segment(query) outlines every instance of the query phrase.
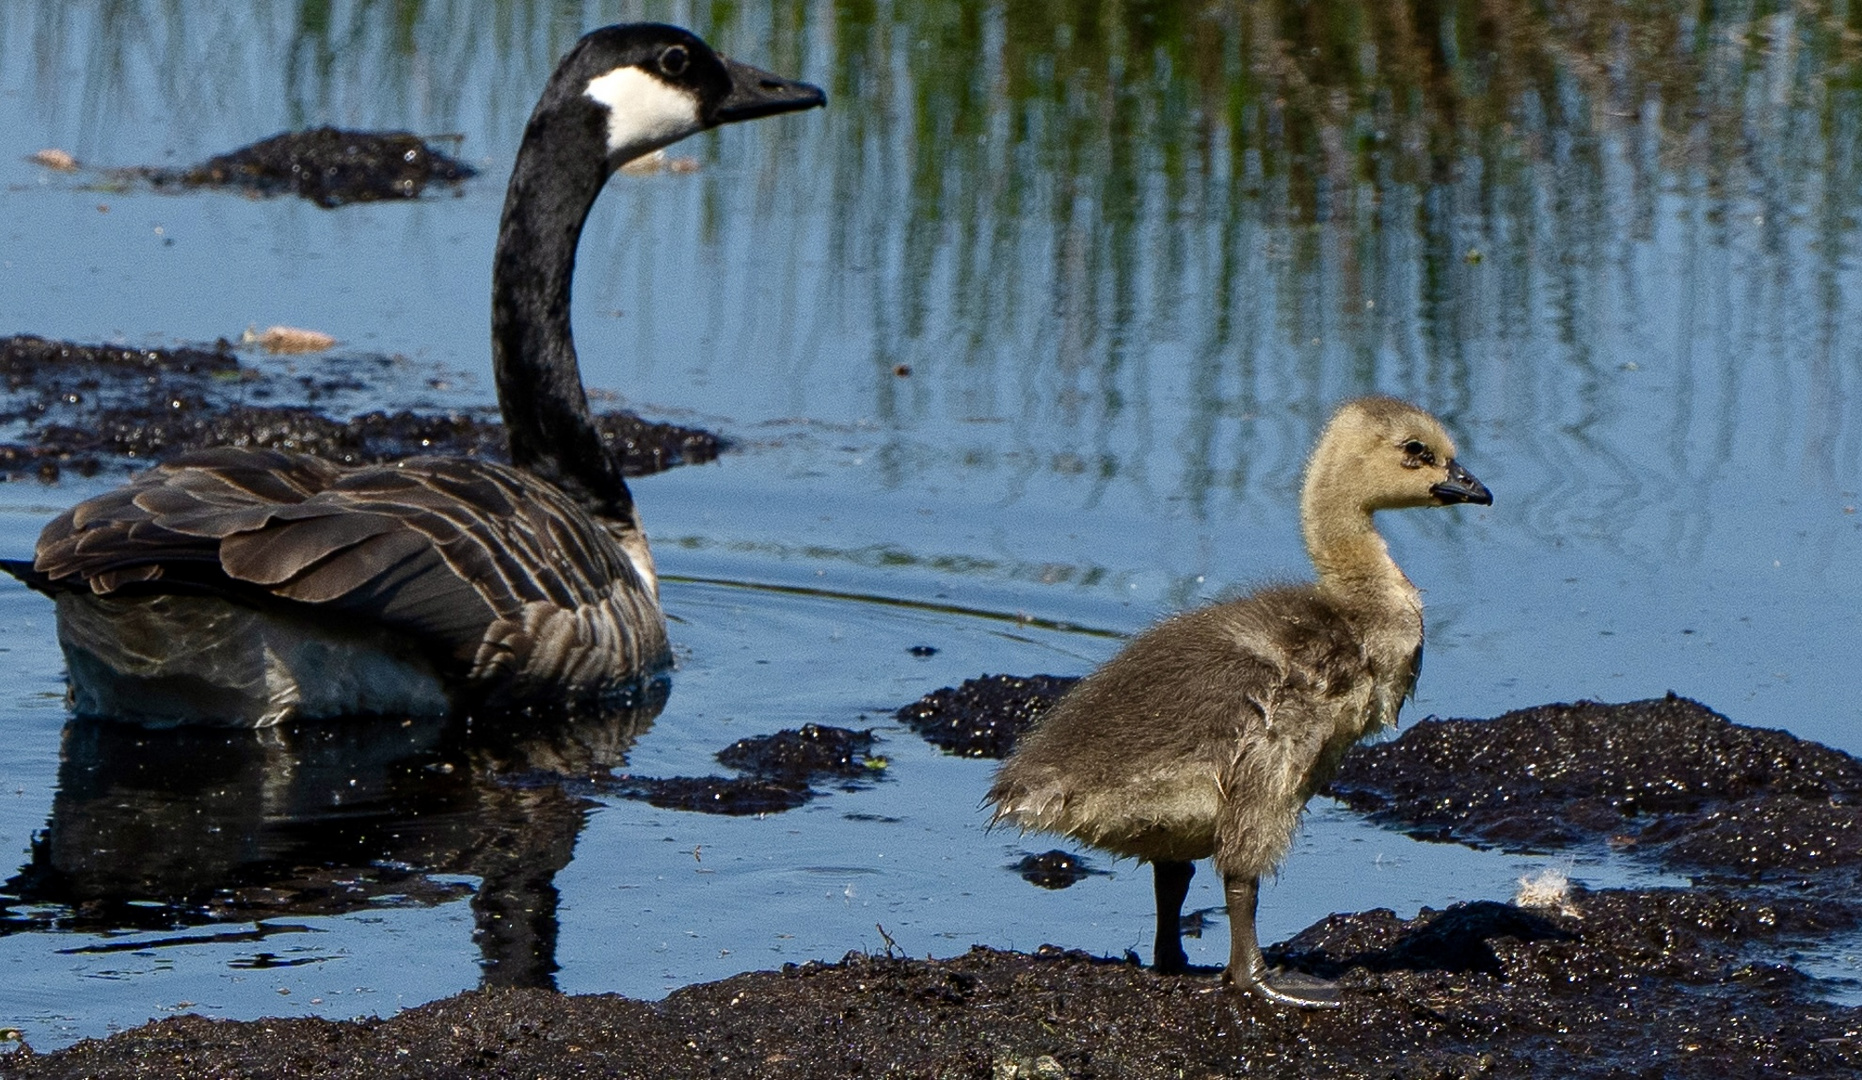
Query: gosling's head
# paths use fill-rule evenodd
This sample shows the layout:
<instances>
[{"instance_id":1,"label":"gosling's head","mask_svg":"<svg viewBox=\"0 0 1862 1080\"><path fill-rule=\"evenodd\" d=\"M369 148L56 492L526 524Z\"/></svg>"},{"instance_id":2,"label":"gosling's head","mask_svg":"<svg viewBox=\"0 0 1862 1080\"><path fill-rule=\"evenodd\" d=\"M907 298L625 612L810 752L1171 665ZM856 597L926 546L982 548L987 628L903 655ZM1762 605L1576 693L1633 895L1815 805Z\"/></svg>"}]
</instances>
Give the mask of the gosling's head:
<instances>
[{"instance_id":1,"label":"gosling's head","mask_svg":"<svg viewBox=\"0 0 1862 1080\"><path fill-rule=\"evenodd\" d=\"M1490 506L1493 498L1487 488L1457 462L1455 443L1437 419L1425 411L1398 399L1378 396L1355 399L1340 405L1325 428L1306 470L1305 500L1309 506L1320 500L1343 500L1367 513L1388 509L1471 503Z\"/></svg>"}]
</instances>

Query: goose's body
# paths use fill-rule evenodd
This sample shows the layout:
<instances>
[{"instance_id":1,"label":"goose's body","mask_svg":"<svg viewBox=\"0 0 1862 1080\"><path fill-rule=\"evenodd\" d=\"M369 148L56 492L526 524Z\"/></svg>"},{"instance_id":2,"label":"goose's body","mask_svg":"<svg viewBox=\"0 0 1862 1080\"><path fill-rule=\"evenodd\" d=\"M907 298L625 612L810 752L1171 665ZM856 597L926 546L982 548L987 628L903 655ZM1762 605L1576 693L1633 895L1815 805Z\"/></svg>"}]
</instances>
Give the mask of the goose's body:
<instances>
[{"instance_id":1,"label":"goose's body","mask_svg":"<svg viewBox=\"0 0 1862 1080\"><path fill-rule=\"evenodd\" d=\"M1347 403L1332 417L1308 465L1300 516L1318 580L1311 585L1275 587L1168 619L1140 636L1051 707L1002 766L989 793L996 819L1030 829L1065 834L1096 847L1154 864L1158 907L1156 967L1180 971L1186 964L1178 924L1194 861L1211 856L1226 885L1232 937L1227 979L1272 996L1319 1003L1268 982L1253 928L1259 877L1274 870L1290 846L1300 813L1310 796L1334 775L1344 753L1361 738L1392 725L1416 678L1423 641L1422 597L1390 557L1371 520L1375 510L1465 502L1490 503L1488 491L1454 461L1454 445L1434 417L1400 401L1370 397Z\"/></svg>"},{"instance_id":2,"label":"goose's body","mask_svg":"<svg viewBox=\"0 0 1862 1080\"><path fill-rule=\"evenodd\" d=\"M685 30L651 23L609 27L586 35L556 68L530 120L507 193L494 267L492 356L513 459L510 467L469 459L415 458L388 465L347 468L305 455L233 447L183 455L61 515L43 530L32 564L5 567L55 599L76 711L154 721L263 725L307 715L440 713L465 706L600 697L663 670L670 657L652 556L619 464L594 428L579 375L569 323L570 282L583 221L610 175L621 165L707 127L821 105L821 91L722 58Z\"/></svg>"}]
</instances>

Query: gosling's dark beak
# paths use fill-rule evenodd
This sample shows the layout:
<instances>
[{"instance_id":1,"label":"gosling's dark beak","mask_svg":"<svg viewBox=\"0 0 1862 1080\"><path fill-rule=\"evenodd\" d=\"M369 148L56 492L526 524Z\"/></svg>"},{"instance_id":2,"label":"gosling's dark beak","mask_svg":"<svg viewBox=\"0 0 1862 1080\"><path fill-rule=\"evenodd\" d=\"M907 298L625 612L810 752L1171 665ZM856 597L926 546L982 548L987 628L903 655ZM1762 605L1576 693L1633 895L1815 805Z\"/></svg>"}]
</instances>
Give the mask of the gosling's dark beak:
<instances>
[{"instance_id":1,"label":"gosling's dark beak","mask_svg":"<svg viewBox=\"0 0 1862 1080\"><path fill-rule=\"evenodd\" d=\"M825 94L818 86L787 79L724 57L724 62L732 82L731 90L715 111L712 123L719 124L748 120L825 105Z\"/></svg>"},{"instance_id":2,"label":"gosling's dark beak","mask_svg":"<svg viewBox=\"0 0 1862 1080\"><path fill-rule=\"evenodd\" d=\"M1448 479L1431 487L1431 493L1444 505L1459 503L1470 503L1482 505L1491 505L1493 500L1490 491L1476 478L1452 458L1447 464Z\"/></svg>"}]
</instances>

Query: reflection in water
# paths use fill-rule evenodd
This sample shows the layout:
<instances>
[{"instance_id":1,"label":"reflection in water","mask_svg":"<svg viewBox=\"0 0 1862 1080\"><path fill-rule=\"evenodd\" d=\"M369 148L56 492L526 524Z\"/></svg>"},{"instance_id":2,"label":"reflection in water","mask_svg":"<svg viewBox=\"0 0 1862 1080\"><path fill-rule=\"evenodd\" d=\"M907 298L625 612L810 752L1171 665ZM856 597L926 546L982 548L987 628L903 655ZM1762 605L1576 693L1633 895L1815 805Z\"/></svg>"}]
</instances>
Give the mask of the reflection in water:
<instances>
[{"instance_id":1,"label":"reflection in water","mask_svg":"<svg viewBox=\"0 0 1862 1080\"><path fill-rule=\"evenodd\" d=\"M1699 557L1710 527L1706 499L1674 500L1760 462L1735 458L1745 433L1793 433L1799 445L1767 448L1828 476L1854 465L1855 440L1837 403L1854 375L1853 275L1845 271L1859 201L1856 14L1520 3L1208 3L843 5L832 28L841 98L885 105L833 126L841 263L885 267L872 284L879 411L902 429L894 456L916 449L925 410L947 422L993 416L1017 426L1007 455L954 422L935 429L957 460L1075 475L1076 498L1089 508L1111 478L1194 507L1266 495L1336 397L1375 388L1431 402L1456 426L1507 432L1550 487L1523 510L1540 542L1589 535L1644 561ZM947 401L902 397L882 372L897 361L949 379ZM896 176L874 161L887 146L908 157Z\"/></svg>"},{"instance_id":2,"label":"reflection in water","mask_svg":"<svg viewBox=\"0 0 1862 1080\"><path fill-rule=\"evenodd\" d=\"M602 210L589 249L623 253L592 283L637 314L587 331L590 357L684 354L692 312L745 311L674 379L743 387L741 400L709 405L741 417L851 414L884 424L877 479L893 490L956 471L987 501L1019 502L1037 485L1086 511L1115 500L1186 507L1199 521L1277 503L1331 401L1373 389L1425 401L1473 443L1503 430L1540 488L1518 517L1539 543L1586 537L1641 563L1702 557L1713 541L1709 489L1742 471L1787 466L1829 479L1851 472L1862 447L1843 407L1857 374L1851 250L1862 187L1862 12L1529 3L1517 0L1318 5L1290 0L885 3L521 5L445 0L386 5L256 4L209 16L184 0L18 8L5 55L35 58L31 86L49 114L73 107L66 80L82 75L83 131L105 130L153 71L177 140L199 115L230 136L211 153L285 127L332 121L444 132L476 120L467 151L515 145L526 95L576 32L615 17L675 18L779 68L819 72L843 110L809 138L729 143L783 155L782 190L756 192L757 213L721 212L732 180L700 174L694 205L675 214L676 186L644 187L639 208ZM647 216L680 218L707 276L699 291L630 238ZM767 353L768 371L743 374L737 359ZM717 166L722 141L697 149ZM643 379L594 371L632 389Z\"/></svg>"},{"instance_id":3,"label":"reflection in water","mask_svg":"<svg viewBox=\"0 0 1862 1080\"><path fill-rule=\"evenodd\" d=\"M88 931L167 930L193 925L336 914L377 907L447 902L469 891L485 985L553 986L557 929L556 873L567 865L593 802L565 791L565 782L605 777L651 725L667 698L661 681L637 704L598 715L518 726L490 722L338 720L259 730L150 729L108 721L73 720L67 727L50 824L34 838L30 863L3 887L15 907L0 923L0 934L56 928ZM478 877L476 888L435 879L436 874ZM164 945L198 940L184 934Z\"/></svg>"}]
</instances>

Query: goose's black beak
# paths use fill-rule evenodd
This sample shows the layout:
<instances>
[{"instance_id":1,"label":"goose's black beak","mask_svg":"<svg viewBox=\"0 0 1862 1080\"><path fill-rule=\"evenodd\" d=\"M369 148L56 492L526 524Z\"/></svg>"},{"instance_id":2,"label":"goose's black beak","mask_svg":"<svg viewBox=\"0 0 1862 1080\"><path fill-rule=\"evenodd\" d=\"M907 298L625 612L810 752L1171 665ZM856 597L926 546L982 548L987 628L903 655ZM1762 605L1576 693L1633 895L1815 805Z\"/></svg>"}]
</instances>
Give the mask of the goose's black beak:
<instances>
[{"instance_id":1,"label":"goose's black beak","mask_svg":"<svg viewBox=\"0 0 1862 1080\"><path fill-rule=\"evenodd\" d=\"M729 93L716 109L712 123L719 124L748 120L825 105L825 93L818 87L807 83L786 79L725 57L724 62L732 82Z\"/></svg>"},{"instance_id":2,"label":"goose's black beak","mask_svg":"<svg viewBox=\"0 0 1862 1080\"><path fill-rule=\"evenodd\" d=\"M1491 505L1493 500L1490 491L1476 478L1452 458L1447 464L1447 479L1429 489L1442 505L1461 503L1470 503L1482 505Z\"/></svg>"}]
</instances>

